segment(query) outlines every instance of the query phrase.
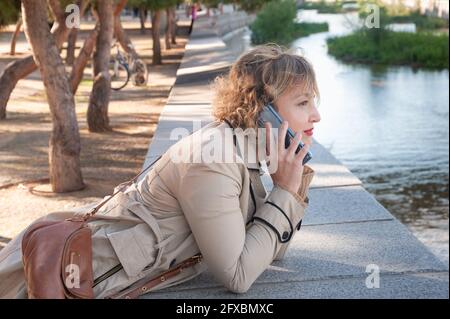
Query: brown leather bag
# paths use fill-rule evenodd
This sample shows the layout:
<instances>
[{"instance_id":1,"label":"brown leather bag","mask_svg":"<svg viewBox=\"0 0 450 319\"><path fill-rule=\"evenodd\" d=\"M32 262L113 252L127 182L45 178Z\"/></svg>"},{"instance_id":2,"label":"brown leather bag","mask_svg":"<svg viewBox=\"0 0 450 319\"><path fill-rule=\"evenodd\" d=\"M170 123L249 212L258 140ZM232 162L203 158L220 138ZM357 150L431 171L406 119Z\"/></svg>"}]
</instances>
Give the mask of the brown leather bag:
<instances>
[{"instance_id":1,"label":"brown leather bag","mask_svg":"<svg viewBox=\"0 0 450 319\"><path fill-rule=\"evenodd\" d=\"M152 163L131 180L122 184L119 190L98 205L90 212L83 216L67 219L63 221L43 221L32 224L25 233L22 240L22 253L25 277L27 285L28 297L32 299L81 299L94 298L93 285L92 250L92 242L91 231L87 224L89 220L102 206L117 194L136 181L138 177L142 174L161 158L161 156ZM191 266L201 260L201 256L195 256L183 262L172 270L170 269L156 278L164 278L165 274L173 275L187 266ZM142 284L143 292L156 284L158 280L153 279ZM140 287L134 288L132 294L134 298L139 296ZM123 297L130 297L130 294ZM120 298L118 295L113 297Z\"/></svg>"},{"instance_id":2,"label":"brown leather bag","mask_svg":"<svg viewBox=\"0 0 450 319\"><path fill-rule=\"evenodd\" d=\"M28 298L35 299L93 298L92 243L90 227L89 229L86 224L87 219L71 219L63 221L38 222L30 226L22 240L22 251L25 277L27 284Z\"/></svg>"}]
</instances>

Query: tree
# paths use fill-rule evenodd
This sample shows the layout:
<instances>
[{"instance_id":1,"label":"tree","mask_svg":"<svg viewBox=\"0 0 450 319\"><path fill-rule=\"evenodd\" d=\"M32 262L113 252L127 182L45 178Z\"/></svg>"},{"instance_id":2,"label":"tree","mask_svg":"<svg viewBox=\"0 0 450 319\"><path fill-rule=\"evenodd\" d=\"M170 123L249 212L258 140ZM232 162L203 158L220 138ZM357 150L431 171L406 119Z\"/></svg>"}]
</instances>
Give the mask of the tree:
<instances>
[{"instance_id":1,"label":"tree","mask_svg":"<svg viewBox=\"0 0 450 319\"><path fill-rule=\"evenodd\" d=\"M75 94L82 79L84 72L84 70L91 56L94 49L98 34L99 29L99 25L98 20L96 25L85 40L77 58L75 60L73 64L70 76L70 80L71 90L73 94Z\"/></svg>"},{"instance_id":2,"label":"tree","mask_svg":"<svg viewBox=\"0 0 450 319\"><path fill-rule=\"evenodd\" d=\"M96 0L96 8L99 18L99 32L96 41L96 46L94 52L94 81L92 91L90 97L87 114L87 119L88 127L90 132L101 132L110 130L108 114L108 108L110 96L110 78L109 69L110 53L114 29L113 4L111 0Z\"/></svg>"},{"instance_id":3,"label":"tree","mask_svg":"<svg viewBox=\"0 0 450 319\"><path fill-rule=\"evenodd\" d=\"M74 62L75 56L75 51L78 32L78 28L73 28L70 32L68 38L67 45L66 64L72 66ZM76 0L76 4L80 9L80 16L83 16L88 5L89 1L87 0Z\"/></svg>"},{"instance_id":4,"label":"tree","mask_svg":"<svg viewBox=\"0 0 450 319\"><path fill-rule=\"evenodd\" d=\"M206 6L207 10L207 15L209 18L210 14L210 9L213 8L218 8L219 4L223 1L219 0L202 0L202 3Z\"/></svg>"},{"instance_id":5,"label":"tree","mask_svg":"<svg viewBox=\"0 0 450 319\"><path fill-rule=\"evenodd\" d=\"M240 9L244 10L247 12L253 13L259 11L264 5L273 0L238 0L236 1L232 1L232 3L237 3Z\"/></svg>"},{"instance_id":6,"label":"tree","mask_svg":"<svg viewBox=\"0 0 450 319\"><path fill-rule=\"evenodd\" d=\"M296 6L294 0L275 0L266 4L258 14L254 22L249 26L252 32L251 39L253 44L261 44L269 42L275 42L282 45L288 45L294 37L296 30L295 20L296 14Z\"/></svg>"},{"instance_id":7,"label":"tree","mask_svg":"<svg viewBox=\"0 0 450 319\"><path fill-rule=\"evenodd\" d=\"M20 0L3 0L1 1L0 2L0 29L4 26L5 26L11 23L16 23L20 16Z\"/></svg>"},{"instance_id":8,"label":"tree","mask_svg":"<svg viewBox=\"0 0 450 319\"><path fill-rule=\"evenodd\" d=\"M53 192L65 192L79 190L84 187L80 166L80 139L76 117L74 97L70 89L69 82L56 40L52 37L48 28L46 4L45 0L22 0L22 13L26 37L32 48L34 62L38 65L45 88L52 118L53 126L49 146L50 181ZM58 23L62 23L60 12L55 12L59 19ZM60 9L59 4L54 3L56 10Z\"/></svg>"},{"instance_id":9,"label":"tree","mask_svg":"<svg viewBox=\"0 0 450 319\"><path fill-rule=\"evenodd\" d=\"M162 63L161 53L160 34L161 12L167 8L172 6L172 0L131 0L129 5L151 11L152 34L153 46L153 64L157 65Z\"/></svg>"},{"instance_id":10,"label":"tree","mask_svg":"<svg viewBox=\"0 0 450 319\"><path fill-rule=\"evenodd\" d=\"M152 61L154 65L157 65L162 64L161 46L160 41L160 33L161 15L161 11L155 4L155 7L151 9L151 16L152 30L153 52L153 56Z\"/></svg>"},{"instance_id":11,"label":"tree","mask_svg":"<svg viewBox=\"0 0 450 319\"><path fill-rule=\"evenodd\" d=\"M0 74L0 120L6 118L6 107L10 96L18 81L35 71L37 67L32 55L27 57L17 60L8 64ZM64 22L65 17L64 12L61 8L60 2L57 0L48 0L48 3L53 15L58 17L53 25L51 32L55 40L58 49L60 49L64 41L66 40L69 30ZM0 4L4 4L1 1Z\"/></svg>"},{"instance_id":12,"label":"tree","mask_svg":"<svg viewBox=\"0 0 450 319\"><path fill-rule=\"evenodd\" d=\"M139 86L146 85L148 80L147 65L139 56L126 32L124 30L120 18L120 13L123 9L126 4L127 4L127 0L119 0L114 10L114 35L117 40L120 44L123 50L125 50L131 57L133 61L131 70L132 74L131 78L133 85Z\"/></svg>"},{"instance_id":13,"label":"tree","mask_svg":"<svg viewBox=\"0 0 450 319\"><path fill-rule=\"evenodd\" d=\"M118 0L116 5L114 8L114 36L125 51L130 54L133 60L132 79L134 85L145 85L148 79L146 65L140 58L127 34L123 29L120 18L120 14L127 3L127 0ZM93 15L97 20L97 24L85 40L78 56L73 65L71 73L71 85L73 94L77 91L78 86L82 79L84 70L95 47L96 40L98 35L99 27L98 14L93 10Z\"/></svg>"},{"instance_id":14,"label":"tree","mask_svg":"<svg viewBox=\"0 0 450 319\"><path fill-rule=\"evenodd\" d=\"M177 29L176 10L176 6L174 6L170 8L171 18L172 25L171 32L171 43L174 44L178 44L176 43ZM178 1L177 1L176 5L180 4L184 1L180 0Z\"/></svg>"},{"instance_id":15,"label":"tree","mask_svg":"<svg viewBox=\"0 0 450 319\"><path fill-rule=\"evenodd\" d=\"M138 10L138 14L140 22L140 28L141 34L145 34L145 21L147 20L148 14L148 10L147 5L144 0L129 0L128 2L129 6Z\"/></svg>"},{"instance_id":16,"label":"tree","mask_svg":"<svg viewBox=\"0 0 450 319\"><path fill-rule=\"evenodd\" d=\"M15 31L13 33L11 38L10 51L10 55L13 56L15 55L15 52L17 39L21 30L22 26L22 20L23 19L19 18L16 23Z\"/></svg>"},{"instance_id":17,"label":"tree","mask_svg":"<svg viewBox=\"0 0 450 319\"><path fill-rule=\"evenodd\" d=\"M175 11L175 7L179 1L177 0L168 0L167 5L165 9L166 17L165 41L165 46L166 50L171 49L171 44L176 44L173 37L174 37L174 33L173 28L174 30Z\"/></svg>"},{"instance_id":18,"label":"tree","mask_svg":"<svg viewBox=\"0 0 450 319\"><path fill-rule=\"evenodd\" d=\"M10 51L10 55L14 56L15 54L16 42L22 26L22 20L20 16L20 0L5 0L0 3L0 30L4 26L11 23L16 23L15 31L13 33L11 38Z\"/></svg>"}]
</instances>

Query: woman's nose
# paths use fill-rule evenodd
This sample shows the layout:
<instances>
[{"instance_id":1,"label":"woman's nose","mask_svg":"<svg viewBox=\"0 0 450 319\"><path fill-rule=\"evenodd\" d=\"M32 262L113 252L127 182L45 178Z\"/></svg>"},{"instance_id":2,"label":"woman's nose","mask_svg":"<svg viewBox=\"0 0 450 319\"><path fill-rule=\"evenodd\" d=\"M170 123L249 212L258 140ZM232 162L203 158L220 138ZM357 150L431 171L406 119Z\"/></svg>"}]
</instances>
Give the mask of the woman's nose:
<instances>
[{"instance_id":1,"label":"woman's nose","mask_svg":"<svg viewBox=\"0 0 450 319\"><path fill-rule=\"evenodd\" d=\"M315 122L320 122L321 118L320 113L318 111L317 107L315 107L314 106L313 111L310 118L311 122L317 123Z\"/></svg>"}]
</instances>

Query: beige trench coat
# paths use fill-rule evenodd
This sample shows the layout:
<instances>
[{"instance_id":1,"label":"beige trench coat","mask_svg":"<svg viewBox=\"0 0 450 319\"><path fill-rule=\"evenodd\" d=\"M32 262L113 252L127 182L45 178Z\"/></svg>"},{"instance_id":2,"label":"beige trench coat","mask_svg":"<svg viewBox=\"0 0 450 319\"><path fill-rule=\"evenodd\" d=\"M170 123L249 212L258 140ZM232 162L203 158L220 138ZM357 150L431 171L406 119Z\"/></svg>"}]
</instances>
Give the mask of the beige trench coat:
<instances>
[{"instance_id":1,"label":"beige trench coat","mask_svg":"<svg viewBox=\"0 0 450 319\"><path fill-rule=\"evenodd\" d=\"M93 264L95 283L94 291L96 298L102 298L130 287L139 280L153 277L182 261L200 252L204 258L202 262L153 288L149 292L182 283L209 269L215 279L229 290L236 293L244 293L273 260L282 259L295 233L299 230L308 202L308 189L315 172L305 164L301 187L296 195L276 185L270 192L260 178L271 178L267 173L261 177L262 169L259 161L249 161L249 155L256 151L256 144L250 142L250 136L236 130L236 142L225 140L223 147L231 147L236 158L234 163L179 162L173 160L173 151L187 146L191 156L196 145L206 146L207 141L197 138L213 131L223 135L229 127L226 123L213 122L173 145L141 180L113 198L102 208L90 224L93 234ZM26 298L26 285L24 281L20 244L23 231L0 252L0 298ZM65 212L58 212L47 215L42 219L62 219L87 212L98 203Z\"/></svg>"}]
</instances>

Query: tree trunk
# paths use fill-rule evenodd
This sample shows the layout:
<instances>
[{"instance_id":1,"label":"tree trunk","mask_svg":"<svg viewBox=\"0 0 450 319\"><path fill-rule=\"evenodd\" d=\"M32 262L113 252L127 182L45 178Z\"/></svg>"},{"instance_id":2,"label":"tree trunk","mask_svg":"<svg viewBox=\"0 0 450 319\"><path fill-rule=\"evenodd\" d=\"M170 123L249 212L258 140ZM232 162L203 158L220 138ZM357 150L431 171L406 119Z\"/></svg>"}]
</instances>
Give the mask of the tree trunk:
<instances>
[{"instance_id":1,"label":"tree trunk","mask_svg":"<svg viewBox=\"0 0 450 319\"><path fill-rule=\"evenodd\" d=\"M34 72L37 68L32 55L25 58L9 63L0 75L0 120L5 119L6 117L6 107L9 100L10 96L18 81L23 78ZM53 26L51 31L56 42L58 48L59 50L67 37L69 29L67 28L65 23L60 23L56 21ZM58 8L60 2L53 0L49 0L49 4L53 7L53 12L62 12ZM59 21L63 21L65 19L60 17Z\"/></svg>"},{"instance_id":2,"label":"tree trunk","mask_svg":"<svg viewBox=\"0 0 450 319\"><path fill-rule=\"evenodd\" d=\"M83 45L77 58L74 63L71 73L70 79L71 87L73 94L75 94L81 81L82 80L85 68L91 56L94 49L99 30L99 24L97 20L97 24L86 39ZM115 19L118 18L120 23L120 14L126 4L128 0L120 0L114 9L114 15ZM116 31L117 24L115 20L115 33L124 32L119 24L120 31ZM125 39L120 42L123 47L124 45ZM98 20L98 16L95 12L94 17ZM125 33L124 35L128 40L131 45L131 43ZM128 47L128 45L125 46Z\"/></svg>"},{"instance_id":3,"label":"tree trunk","mask_svg":"<svg viewBox=\"0 0 450 319\"><path fill-rule=\"evenodd\" d=\"M126 4L127 4L128 0L119 0L117 4L114 9L114 16L119 16Z\"/></svg>"},{"instance_id":4,"label":"tree trunk","mask_svg":"<svg viewBox=\"0 0 450 319\"><path fill-rule=\"evenodd\" d=\"M54 192L66 192L78 190L84 188L80 165L80 139L73 95L70 90L70 86L62 59L55 40L48 31L46 4L45 0L22 0L22 10L26 36L31 46L36 63L39 67L45 87L51 114L53 127L49 145L50 183Z\"/></svg>"},{"instance_id":5,"label":"tree trunk","mask_svg":"<svg viewBox=\"0 0 450 319\"><path fill-rule=\"evenodd\" d=\"M72 66L74 62L75 58L76 42L77 41L78 29L74 28L70 31L67 43L67 47L66 62L67 65ZM80 17L83 17L87 8L89 1L87 0L79 0L75 3L80 9Z\"/></svg>"},{"instance_id":6,"label":"tree trunk","mask_svg":"<svg viewBox=\"0 0 450 319\"><path fill-rule=\"evenodd\" d=\"M18 36L19 36L22 25L22 20L23 19L19 18L16 24L16 26L15 30L12 35L11 39L10 54L12 56L16 55L15 54L16 45Z\"/></svg>"},{"instance_id":7,"label":"tree trunk","mask_svg":"<svg viewBox=\"0 0 450 319\"><path fill-rule=\"evenodd\" d=\"M172 47L170 41L170 35L172 27L170 24L170 13L169 8L166 8L166 28L164 31L164 42L165 48L166 50L170 50Z\"/></svg>"},{"instance_id":8,"label":"tree trunk","mask_svg":"<svg viewBox=\"0 0 450 319\"><path fill-rule=\"evenodd\" d=\"M161 52L160 35L160 22L161 12L160 10L156 10L151 12L152 28L153 50L153 64L156 65L162 64Z\"/></svg>"},{"instance_id":9,"label":"tree trunk","mask_svg":"<svg viewBox=\"0 0 450 319\"><path fill-rule=\"evenodd\" d=\"M126 33L123 29L120 18L120 16L115 16L114 19L114 31L115 37L118 41L122 49L132 56L133 59L139 59L139 56L134 47L131 41Z\"/></svg>"},{"instance_id":10,"label":"tree trunk","mask_svg":"<svg viewBox=\"0 0 450 319\"><path fill-rule=\"evenodd\" d=\"M134 47L127 34L123 29L120 19L119 15L114 17L115 21L114 24L115 32L115 36L124 51L126 51L131 57L133 61L130 66L131 78L133 85L139 86L143 86L147 84L148 80L148 76L147 67L146 63L140 58Z\"/></svg>"},{"instance_id":11,"label":"tree trunk","mask_svg":"<svg viewBox=\"0 0 450 319\"><path fill-rule=\"evenodd\" d=\"M133 59L139 59L137 52L136 52L132 43L128 36L123 29L120 18L120 14L127 2L127 0L120 0L114 9L114 36L122 47L122 49L132 56Z\"/></svg>"},{"instance_id":12,"label":"tree trunk","mask_svg":"<svg viewBox=\"0 0 450 319\"><path fill-rule=\"evenodd\" d=\"M145 34L145 22L147 18L147 11L146 9L141 7L140 9L139 7L139 15L141 27L141 34Z\"/></svg>"},{"instance_id":13,"label":"tree trunk","mask_svg":"<svg viewBox=\"0 0 450 319\"><path fill-rule=\"evenodd\" d=\"M95 78L88 106L87 117L88 126L90 132L101 132L110 130L108 114L108 108L110 96L110 82L109 69L110 53L114 28L113 5L110 0L97 0L97 10L99 18L100 26L99 32L96 43L96 47L94 53L94 70Z\"/></svg>"},{"instance_id":14,"label":"tree trunk","mask_svg":"<svg viewBox=\"0 0 450 319\"><path fill-rule=\"evenodd\" d=\"M0 75L0 120L6 118L6 107L10 96L14 88L19 80L25 77L36 70L37 68L32 56L25 58L9 63L4 70Z\"/></svg>"},{"instance_id":15,"label":"tree trunk","mask_svg":"<svg viewBox=\"0 0 450 319\"><path fill-rule=\"evenodd\" d=\"M70 79L71 90L73 94L75 94L81 81L82 80L85 68L93 52L98 34L98 25L92 31L86 39L82 47L78 56L74 62L71 72Z\"/></svg>"},{"instance_id":16,"label":"tree trunk","mask_svg":"<svg viewBox=\"0 0 450 319\"><path fill-rule=\"evenodd\" d=\"M172 28L171 31L171 43L173 44L177 44L176 41L177 28L176 13L176 9L175 7L171 7L170 11L171 13Z\"/></svg>"},{"instance_id":17,"label":"tree trunk","mask_svg":"<svg viewBox=\"0 0 450 319\"><path fill-rule=\"evenodd\" d=\"M74 62L75 55L76 43L77 38L78 30L77 28L74 28L70 31L67 43L67 47L66 64L70 66L72 66Z\"/></svg>"},{"instance_id":18,"label":"tree trunk","mask_svg":"<svg viewBox=\"0 0 450 319\"><path fill-rule=\"evenodd\" d=\"M165 49L167 50L171 49L171 46L170 35L172 31L172 24L171 17L170 8L166 8L165 12L166 14L166 19L165 38Z\"/></svg>"}]
</instances>

